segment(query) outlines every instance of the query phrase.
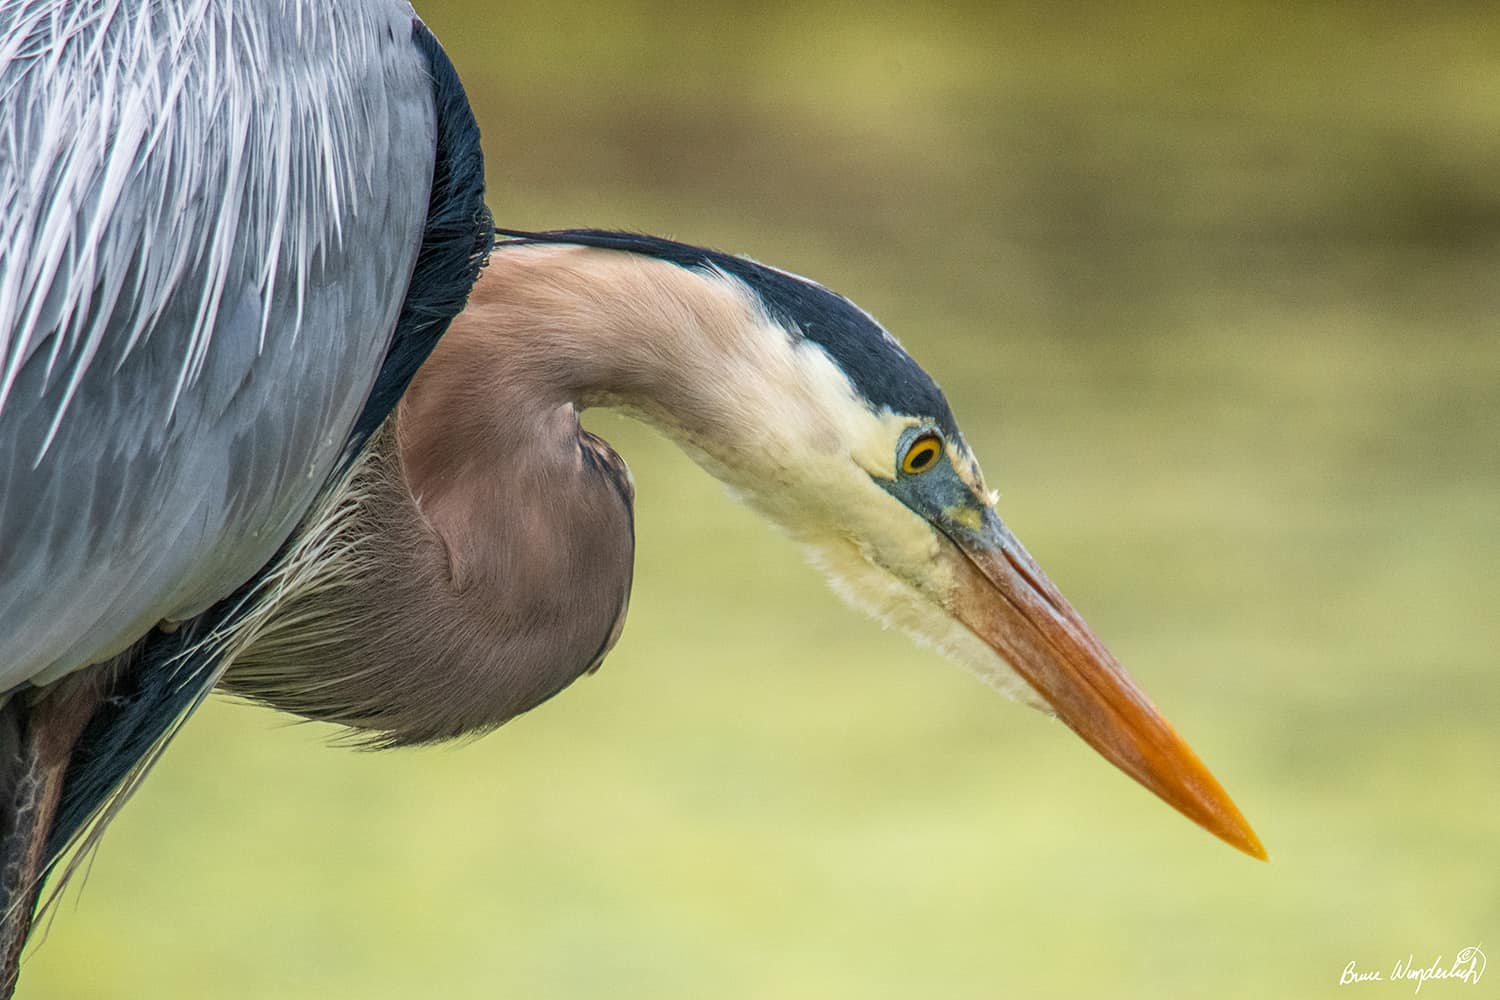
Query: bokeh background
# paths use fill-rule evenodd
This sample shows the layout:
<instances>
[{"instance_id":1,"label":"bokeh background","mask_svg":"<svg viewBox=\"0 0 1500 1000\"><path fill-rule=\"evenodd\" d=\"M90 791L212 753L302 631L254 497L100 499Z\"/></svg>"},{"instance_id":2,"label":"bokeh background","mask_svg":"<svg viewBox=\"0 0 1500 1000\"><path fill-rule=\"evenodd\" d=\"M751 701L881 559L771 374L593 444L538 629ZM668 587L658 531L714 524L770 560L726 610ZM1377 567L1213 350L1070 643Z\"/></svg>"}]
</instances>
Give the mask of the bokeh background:
<instances>
[{"instance_id":1,"label":"bokeh background","mask_svg":"<svg viewBox=\"0 0 1500 1000\"><path fill-rule=\"evenodd\" d=\"M1500 16L1490 4L1043 5L427 2L418 4L463 73L486 136L492 208L502 225L628 227L735 250L823 280L871 309L943 383L1018 533L1233 792L1274 855L1270 866L1239 857L1151 798L1070 735L839 605L790 545L651 432L603 413L589 419L631 462L638 484L639 561L630 623L605 668L541 709L473 746L365 755L327 748L328 731L220 700L195 719L105 840L82 893L70 893L27 966L21 997L412 998L1398 997L1409 986L1336 986L1345 963L1380 969L1484 944L1500 960L1500 447ZM1500 967L1479 987L1430 982L1422 997L1500 996Z\"/></svg>"}]
</instances>

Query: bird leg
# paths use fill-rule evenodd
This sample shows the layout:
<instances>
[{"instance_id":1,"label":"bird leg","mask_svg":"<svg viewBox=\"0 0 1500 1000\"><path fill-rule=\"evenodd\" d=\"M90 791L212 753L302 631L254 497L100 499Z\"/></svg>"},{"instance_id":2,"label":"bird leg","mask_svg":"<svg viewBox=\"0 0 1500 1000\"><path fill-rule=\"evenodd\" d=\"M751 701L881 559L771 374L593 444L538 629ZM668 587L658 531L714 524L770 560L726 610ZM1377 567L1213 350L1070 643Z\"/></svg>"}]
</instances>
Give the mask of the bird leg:
<instances>
[{"instance_id":1,"label":"bird leg","mask_svg":"<svg viewBox=\"0 0 1500 1000\"><path fill-rule=\"evenodd\" d=\"M0 1000L8 1000L16 988L21 953L29 935L38 899L50 860L46 848L73 748L101 701L111 667L110 663L77 672L38 692L16 692L0 710L0 750L5 753L0 765L0 872Z\"/></svg>"}]
</instances>

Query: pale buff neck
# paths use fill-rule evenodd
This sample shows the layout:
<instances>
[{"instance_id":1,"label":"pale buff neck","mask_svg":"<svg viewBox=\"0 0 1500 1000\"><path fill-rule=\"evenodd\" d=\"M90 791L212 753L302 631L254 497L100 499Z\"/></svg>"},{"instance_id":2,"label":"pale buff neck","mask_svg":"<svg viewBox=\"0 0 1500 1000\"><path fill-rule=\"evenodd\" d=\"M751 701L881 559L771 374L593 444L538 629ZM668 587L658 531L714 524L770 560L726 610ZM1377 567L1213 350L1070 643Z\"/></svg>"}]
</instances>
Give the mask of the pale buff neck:
<instances>
[{"instance_id":1,"label":"pale buff neck","mask_svg":"<svg viewBox=\"0 0 1500 1000\"><path fill-rule=\"evenodd\" d=\"M825 401L841 393L816 380L838 377L826 359L801 357L785 332L770 324L738 281L634 254L564 245L508 247L498 246L471 293L469 302L419 376L410 398L420 404L425 385L443 385L444 402L434 402L429 411L462 440L509 438L519 445L554 425L559 433L576 433L576 410L597 404L620 409L657 426L718 477L740 486L745 478L778 474L780 460L795 461L813 441L834 448L838 433Z\"/></svg>"}]
</instances>

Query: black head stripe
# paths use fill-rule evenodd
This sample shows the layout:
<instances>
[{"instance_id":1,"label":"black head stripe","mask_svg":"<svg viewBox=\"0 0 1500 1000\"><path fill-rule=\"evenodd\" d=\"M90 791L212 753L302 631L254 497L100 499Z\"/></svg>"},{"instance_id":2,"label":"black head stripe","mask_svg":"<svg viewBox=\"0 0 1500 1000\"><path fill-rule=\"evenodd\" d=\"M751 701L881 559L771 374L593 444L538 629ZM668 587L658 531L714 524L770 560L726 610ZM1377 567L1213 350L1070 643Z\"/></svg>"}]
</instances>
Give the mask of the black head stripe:
<instances>
[{"instance_id":1,"label":"black head stripe","mask_svg":"<svg viewBox=\"0 0 1500 1000\"><path fill-rule=\"evenodd\" d=\"M614 231L579 229L534 233L499 229L496 233L514 238L513 243L571 244L636 253L692 269L717 269L740 280L755 294L770 317L785 328L820 346L836 363L875 411L884 407L901 414L933 418L946 435L956 439L959 435L954 417L939 387L888 333L849 300L820 285L731 254L645 235Z\"/></svg>"}]
</instances>

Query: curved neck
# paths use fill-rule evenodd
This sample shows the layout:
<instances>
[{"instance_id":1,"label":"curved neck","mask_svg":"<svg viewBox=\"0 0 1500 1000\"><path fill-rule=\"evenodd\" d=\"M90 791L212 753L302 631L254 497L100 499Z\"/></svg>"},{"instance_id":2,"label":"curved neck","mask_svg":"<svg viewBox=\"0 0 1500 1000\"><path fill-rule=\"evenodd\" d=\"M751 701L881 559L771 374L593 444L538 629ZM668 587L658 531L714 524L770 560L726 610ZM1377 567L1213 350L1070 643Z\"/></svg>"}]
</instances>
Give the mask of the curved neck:
<instances>
[{"instance_id":1,"label":"curved neck","mask_svg":"<svg viewBox=\"0 0 1500 1000\"><path fill-rule=\"evenodd\" d=\"M633 542L631 487L619 457L578 425L579 408L601 403L638 415L673 437L698 462L773 519L802 533L828 525L841 532L849 510L830 499L876 489L855 463L825 459L857 439L857 421L874 419L827 356L768 321L744 285L717 272L692 270L637 254L559 245L499 247L449 329L360 463L327 519L358 543L281 606L284 629L240 656L227 682L234 691L284 709L374 732L377 743L425 742L489 728L545 699L598 662L618 636L630 589Z\"/></svg>"},{"instance_id":2,"label":"curved neck","mask_svg":"<svg viewBox=\"0 0 1500 1000\"><path fill-rule=\"evenodd\" d=\"M566 245L498 245L473 289L468 306L454 323L429 366L466 365L474 369L473 381L488 380L489 392L529 409L515 425L521 429L553 407L605 405L635 415L666 433L715 476L738 487L784 472L785 464L805 459L809 446L834 451L845 437L828 400L852 397L843 376L820 351L795 342L761 312L749 291L735 279L634 254Z\"/></svg>"}]
</instances>

